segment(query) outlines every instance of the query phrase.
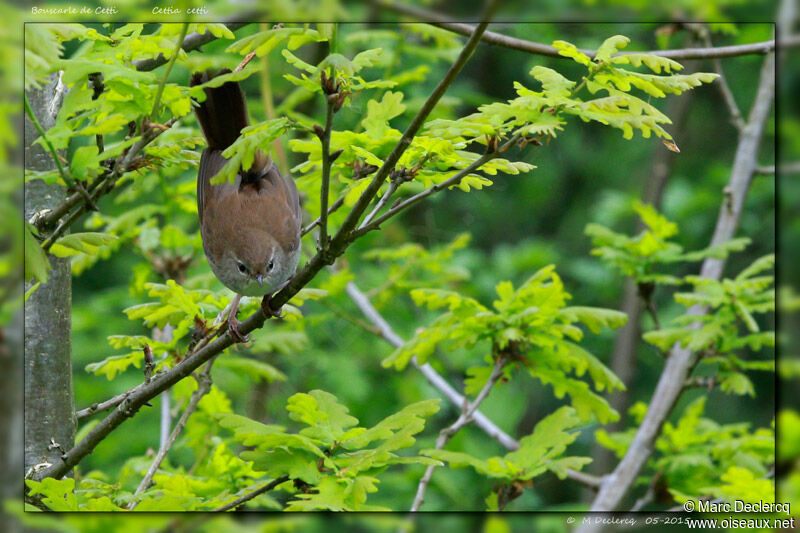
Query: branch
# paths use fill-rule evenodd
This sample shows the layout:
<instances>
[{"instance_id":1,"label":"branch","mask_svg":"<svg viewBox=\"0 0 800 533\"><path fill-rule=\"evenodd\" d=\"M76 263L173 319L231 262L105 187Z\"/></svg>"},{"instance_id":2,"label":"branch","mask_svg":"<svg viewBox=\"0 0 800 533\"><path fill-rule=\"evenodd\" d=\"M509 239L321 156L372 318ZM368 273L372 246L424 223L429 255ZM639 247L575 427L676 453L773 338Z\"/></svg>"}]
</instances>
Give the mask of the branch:
<instances>
[{"instance_id":1,"label":"branch","mask_svg":"<svg viewBox=\"0 0 800 533\"><path fill-rule=\"evenodd\" d=\"M354 282L349 282L346 287L347 293L369 321L375 325L381 337L395 347L401 347L406 343L391 327L381 314L376 310L367 297ZM451 386L431 365L427 363L420 365L415 355L411 361L414 366L421 372L428 382L455 405L460 407L466 403L466 399ZM497 441L505 448L511 451L519 449L519 443L497 426L479 410L475 410L472 415L473 420L477 426L489 436ZM568 470L566 475L571 479L592 488L597 488L601 485L599 478L578 471Z\"/></svg>"},{"instance_id":2,"label":"branch","mask_svg":"<svg viewBox=\"0 0 800 533\"><path fill-rule=\"evenodd\" d=\"M247 502L264 493L272 490L281 484L287 482L291 478L287 475L284 475L266 484L258 489L239 498L227 504L213 510L212 512L224 512L235 508Z\"/></svg>"},{"instance_id":3,"label":"branch","mask_svg":"<svg viewBox=\"0 0 800 533\"><path fill-rule=\"evenodd\" d=\"M687 378L698 359L698 354L675 344L666 362L646 414L626 454L613 472L605 478L590 510L597 512L609 512L617 509L652 452L655 440L682 391ZM715 246L730 240L735 233L749 186L754 174L759 147L774 95L775 75L775 54L768 54L761 69L757 94L746 125L739 140L736 152L728 190L720 210L715 230L710 245ZM724 259L707 258L703 263L700 276L719 280L725 263ZM689 309L688 314L703 315L708 310L700 305ZM578 529L583 532L592 530L598 526L587 525Z\"/></svg>"},{"instance_id":4,"label":"branch","mask_svg":"<svg viewBox=\"0 0 800 533\"><path fill-rule=\"evenodd\" d=\"M343 205L345 196L341 196L329 207L327 211L327 215L329 216L339 208ZM321 217L319 217L313 221L302 230L301 236L304 236L320 223Z\"/></svg>"},{"instance_id":5,"label":"branch","mask_svg":"<svg viewBox=\"0 0 800 533\"><path fill-rule=\"evenodd\" d=\"M763 55L775 50L776 43L774 39L769 41L739 45L710 48L690 48L667 50L656 50L641 52L620 52L619 56L634 53L645 53L673 59L694 59L723 58L754 54ZM384 0L369 0L370 3L425 22L457 34L469 35L474 31L475 27L469 24L453 22L451 16L412 6ZM534 54L566 59L552 46L512 37L498 33L487 31L482 37L483 41L487 43ZM780 41L778 45L783 48L788 48L800 46L800 35L794 35ZM594 58L594 50L580 50L590 58Z\"/></svg>"},{"instance_id":6,"label":"branch","mask_svg":"<svg viewBox=\"0 0 800 533\"><path fill-rule=\"evenodd\" d=\"M364 219L358 228L360 230L367 226L396 191L399 185L399 181L395 180L391 180L388 188L375 207Z\"/></svg>"},{"instance_id":7,"label":"branch","mask_svg":"<svg viewBox=\"0 0 800 533\"><path fill-rule=\"evenodd\" d=\"M436 442L435 449L442 450L458 431L472 421L472 415L486 398L494 385L502 375L506 360L505 355L498 355L491 373L486 383L475 398L473 402L464 404L460 415L454 423L447 427L441 430ZM411 512L417 512L424 502L424 496L432 477L436 465L429 465L419 483L413 503L410 509Z\"/></svg>"},{"instance_id":8,"label":"branch","mask_svg":"<svg viewBox=\"0 0 800 533\"><path fill-rule=\"evenodd\" d=\"M170 435L164 445L160 447L156 456L148 471L134 493L134 497L140 494L149 487L155 474L179 435L184 428L189 418L196 410L200 400L210 391L211 387L210 371L214 362L214 358L207 363L203 373L196 377L197 385L197 389L193 392L188 404ZM138 502L133 502L128 509L134 509Z\"/></svg>"},{"instance_id":9,"label":"branch","mask_svg":"<svg viewBox=\"0 0 800 533\"><path fill-rule=\"evenodd\" d=\"M95 202L102 196L111 191L118 180L123 174L130 170L135 157L146 146L175 123L177 119L172 119L162 126L152 127L144 132L141 138L123 155L117 159L112 171L101 174L90 187L90 201ZM72 212L68 218L61 222L57 228L41 246L46 252L89 206L86 202L81 203L82 197L78 194L70 197L58 207L35 221L38 227L47 227L59 220L60 216L69 212L71 208L79 204L79 208Z\"/></svg>"},{"instance_id":10,"label":"branch","mask_svg":"<svg viewBox=\"0 0 800 533\"><path fill-rule=\"evenodd\" d=\"M757 166L755 172L760 175L789 174L795 174L800 173L800 161L796 161L774 166L776 165L761 166Z\"/></svg>"},{"instance_id":11,"label":"branch","mask_svg":"<svg viewBox=\"0 0 800 533\"><path fill-rule=\"evenodd\" d=\"M93 404L86 408L76 411L75 415L77 420L81 420L89 417L97 413L111 409L117 406L129 396L133 392L134 392L145 384L141 384L129 391L115 396L103 402Z\"/></svg>"},{"instance_id":12,"label":"branch","mask_svg":"<svg viewBox=\"0 0 800 533\"><path fill-rule=\"evenodd\" d=\"M741 133L745 126L745 121L738 106L725 76L720 59L715 57L710 60L714 70L719 76L717 86L729 111L731 121L738 131ZM703 39L705 46L709 49L713 48L710 36L710 32L706 26L702 26L700 31L702 32L701 37Z\"/></svg>"}]
</instances>

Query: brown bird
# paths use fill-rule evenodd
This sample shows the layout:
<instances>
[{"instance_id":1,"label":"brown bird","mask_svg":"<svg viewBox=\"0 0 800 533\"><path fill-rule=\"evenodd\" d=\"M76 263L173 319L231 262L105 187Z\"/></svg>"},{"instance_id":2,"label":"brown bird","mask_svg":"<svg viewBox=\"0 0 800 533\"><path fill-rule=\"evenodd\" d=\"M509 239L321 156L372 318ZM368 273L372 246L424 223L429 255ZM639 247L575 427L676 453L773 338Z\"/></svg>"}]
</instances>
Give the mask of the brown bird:
<instances>
[{"instance_id":1,"label":"brown bird","mask_svg":"<svg viewBox=\"0 0 800 533\"><path fill-rule=\"evenodd\" d=\"M235 318L241 296L261 296L272 295L285 285L295 272L300 256L301 213L297 188L293 180L284 178L269 157L257 150L252 167L247 170L239 169L234 181L212 185L211 180L228 161L222 154L239 136L242 129L248 125L246 102L238 82L227 82L216 88L204 88L206 99L195 107L196 116L209 146L201 154L197 184L197 203L204 251L213 272L224 285L236 293L229 310L228 327L234 341L246 341L238 329L240 322ZM203 84L216 76L230 71L224 70L217 73L205 72L193 74L190 81L191 86ZM269 315L275 315L265 297L261 308Z\"/></svg>"}]
</instances>

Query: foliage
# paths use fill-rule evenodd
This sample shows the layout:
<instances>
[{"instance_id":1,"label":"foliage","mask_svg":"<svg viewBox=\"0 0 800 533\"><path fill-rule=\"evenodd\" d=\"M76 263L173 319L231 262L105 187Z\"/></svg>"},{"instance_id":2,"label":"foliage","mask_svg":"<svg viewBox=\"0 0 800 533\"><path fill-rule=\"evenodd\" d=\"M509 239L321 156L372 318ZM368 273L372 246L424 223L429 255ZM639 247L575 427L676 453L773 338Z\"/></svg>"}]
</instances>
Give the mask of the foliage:
<instances>
[{"instance_id":1,"label":"foliage","mask_svg":"<svg viewBox=\"0 0 800 533\"><path fill-rule=\"evenodd\" d=\"M678 226L656 211L652 206L636 202L633 207L647 228L634 237L614 232L601 224L591 223L586 226L585 233L590 236L595 247L591 253L617 269L624 275L632 277L638 284L659 284L672 285L679 284L682 280L674 276L657 272L656 268L667 266L679 262L698 262L710 257L724 259L731 252L743 250L751 241L746 238L734 239L721 245L709 247L695 252L685 252L681 245L670 240L679 234Z\"/></svg>"},{"instance_id":2,"label":"foliage","mask_svg":"<svg viewBox=\"0 0 800 533\"><path fill-rule=\"evenodd\" d=\"M365 504L368 493L377 491L378 475L389 466L399 464L439 464L425 457L403 456L394 453L415 444L413 436L423 430L426 418L438 411L437 401L429 400L410 405L369 428L358 427L358 420L348 414L347 408L337 402L334 396L323 391L315 390L307 394L299 392L288 399L287 408L290 418L307 426L296 433L287 433L283 427L265 425L240 415L224 414L218 417L222 426L234 430L236 441L249 448L241 453L242 460L252 461L254 470L264 472L274 479L287 475L299 491L285 509L292 511L327 510L336 511L370 511L386 509Z\"/></svg>"},{"instance_id":3,"label":"foliage","mask_svg":"<svg viewBox=\"0 0 800 533\"><path fill-rule=\"evenodd\" d=\"M707 497L720 498L731 503L736 500L751 502L763 501L774 493L774 482L769 476L769 469L775 460L775 433L773 428L762 428L751 430L746 423L722 424L703 416L707 399L701 396L685 408L681 416L675 424L667 422L655 445L656 452L649 462L661 485L680 503ZM596 432L597 442L622 457L633 438L634 429L619 433L608 433L601 429ZM638 404L631 409L635 422L640 423L646 410L645 404Z\"/></svg>"},{"instance_id":4,"label":"foliage","mask_svg":"<svg viewBox=\"0 0 800 533\"><path fill-rule=\"evenodd\" d=\"M631 139L636 129L647 139L652 133L667 140L673 138L661 125L670 122L669 118L653 106L630 92L634 88L642 91L651 97L664 97L668 93L678 94L704 83L712 82L718 76L707 73L679 75L672 72L683 69L679 63L665 58L645 54L615 55L630 42L627 37L618 35L609 38L598 48L592 60L572 44L564 41L557 41L552 44L563 55L586 67L587 72L579 85L551 68L535 66L529 73L542 85L542 92L532 91L519 83L513 84L519 97L506 103L493 103L480 107L479 112L455 121L443 120L431 122L429 129L431 134L449 139L480 141L483 137L512 133L526 138L557 137L557 130L562 130L568 115L575 115L585 122L594 121L622 130L624 138ZM585 86L592 97L600 91L606 96L584 100L576 96ZM623 65L638 67L643 64L655 74L644 74L618 66Z\"/></svg>"},{"instance_id":5,"label":"foliage","mask_svg":"<svg viewBox=\"0 0 800 533\"><path fill-rule=\"evenodd\" d=\"M423 450L422 454L447 462L453 467L470 466L479 473L490 478L502 480L506 486L526 482L548 471L554 473L561 479L565 478L567 469L579 470L592 459L585 457L563 456L567 446L577 438L578 432L567 432L579 425L580 420L575 410L569 407L564 406L538 423L532 434L522 438L520 442L520 448L501 457L492 457L483 461L466 453L441 450ZM488 510L498 510L498 501L506 491L503 484L487 498Z\"/></svg>"},{"instance_id":6,"label":"foliage","mask_svg":"<svg viewBox=\"0 0 800 533\"><path fill-rule=\"evenodd\" d=\"M509 358L511 363L504 371L509 377L512 367L518 366L543 383L552 385L556 396L560 398L567 394L581 419L585 421L594 416L603 424L614 420L619 416L602 397L592 391L586 383L571 376L581 377L588 371L596 391L625 389L619 379L593 355L577 344L583 337L583 332L576 324L581 323L597 334L604 327L616 328L625 323L626 315L609 309L566 306L569 297L553 265L539 271L516 290L510 282L502 282L496 288L498 299L493 302L493 311L477 301L454 292L440 289L416 289L410 292L416 304L434 310L447 307L448 311L437 318L430 327L418 331L415 337L384 360L383 365L403 369L414 356L419 363L425 363L440 345L448 351L480 344L487 347L486 361L490 363L501 354ZM491 367L478 366L469 368L465 391L476 394L489 378Z\"/></svg>"},{"instance_id":7,"label":"foliage","mask_svg":"<svg viewBox=\"0 0 800 533\"><path fill-rule=\"evenodd\" d=\"M767 360L747 361L736 355L739 351L747 349L757 353L764 347L774 347L776 335L771 331L762 331L753 315L775 312L775 296L772 275L758 275L772 267L776 258L772 254L758 259L734 278L718 281L704 277L691 275L682 277L656 272L657 269L679 262L694 262L709 258L726 259L731 251L739 251L749 243L748 239L734 239L721 245L709 247L699 251L686 253L679 244L669 240L678 233L678 227L650 206L637 204L634 208L647 228L634 238L616 233L598 224L590 224L586 230L596 247L592 252L636 281L642 298L649 302L658 286L690 284L694 292L675 292L674 300L687 309L686 313L672 319L673 327L658 328L643 335L644 340L666 353L676 344L703 354L700 369L711 368L722 391L734 394L755 396L755 392L751 381L742 371L755 370L774 371L774 362ZM705 307L710 311L702 315L697 311Z\"/></svg>"}]
</instances>

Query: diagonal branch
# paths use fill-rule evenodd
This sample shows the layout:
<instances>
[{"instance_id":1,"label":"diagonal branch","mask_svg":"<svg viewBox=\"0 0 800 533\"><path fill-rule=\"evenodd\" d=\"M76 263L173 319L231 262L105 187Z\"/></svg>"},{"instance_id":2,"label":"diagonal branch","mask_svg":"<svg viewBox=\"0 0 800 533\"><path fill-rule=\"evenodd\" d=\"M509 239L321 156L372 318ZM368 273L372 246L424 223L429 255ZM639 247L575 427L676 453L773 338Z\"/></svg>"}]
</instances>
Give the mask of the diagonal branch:
<instances>
[{"instance_id":1,"label":"diagonal branch","mask_svg":"<svg viewBox=\"0 0 800 533\"><path fill-rule=\"evenodd\" d=\"M698 360L698 354L676 344L669 355L645 416L626 454L612 473L604 479L599 492L591 506L591 511L608 512L618 508L653 451L654 444L664 423L680 395L687 377ZM739 139L730 180L710 245L719 245L731 239L736 231L748 190L755 171L758 151L774 96L775 78L775 54L768 54L761 69L757 94L746 125ZM720 279L725 263L724 259L707 258L703 263L700 276L712 279ZM688 314L703 315L708 310L700 305L689 309ZM590 531L597 527L590 524L578 529L583 532Z\"/></svg>"},{"instance_id":2,"label":"diagonal branch","mask_svg":"<svg viewBox=\"0 0 800 533\"><path fill-rule=\"evenodd\" d=\"M249 493L227 504L213 510L213 512L224 512L235 508L249 501L262 494L272 490L281 484L290 480L288 474L275 479L252 492Z\"/></svg>"}]
</instances>

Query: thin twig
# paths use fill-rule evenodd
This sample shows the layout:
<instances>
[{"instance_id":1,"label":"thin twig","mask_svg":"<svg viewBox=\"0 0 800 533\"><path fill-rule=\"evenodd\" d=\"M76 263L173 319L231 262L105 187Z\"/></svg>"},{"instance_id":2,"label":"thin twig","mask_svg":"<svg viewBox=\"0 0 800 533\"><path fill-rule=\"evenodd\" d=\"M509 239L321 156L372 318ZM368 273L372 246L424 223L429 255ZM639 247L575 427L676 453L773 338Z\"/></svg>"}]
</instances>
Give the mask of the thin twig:
<instances>
[{"instance_id":1,"label":"thin twig","mask_svg":"<svg viewBox=\"0 0 800 533\"><path fill-rule=\"evenodd\" d=\"M244 69L245 66L256 56L256 52L254 51L245 56L245 57L234 70L234 72L238 72Z\"/></svg>"},{"instance_id":2,"label":"thin twig","mask_svg":"<svg viewBox=\"0 0 800 533\"><path fill-rule=\"evenodd\" d=\"M24 95L24 105L25 111L29 119L41 137L43 142L50 153L65 184L70 187L75 189L79 193L90 208L96 210L96 207L83 185L75 180L67 173L62 164L59 155L50 141L47 137L45 132L32 109L26 92Z\"/></svg>"},{"instance_id":3,"label":"thin twig","mask_svg":"<svg viewBox=\"0 0 800 533\"><path fill-rule=\"evenodd\" d=\"M290 480L289 475L284 475L275 479L256 490L241 497L227 504L213 510L212 512L224 512L235 508L249 501L262 494L272 490L281 484Z\"/></svg>"},{"instance_id":4,"label":"thin twig","mask_svg":"<svg viewBox=\"0 0 800 533\"><path fill-rule=\"evenodd\" d=\"M395 180L392 180L389 186L375 207L364 219L360 225L358 229L362 229L369 224L372 219L377 215L380 210L388 201L397 189L399 185L399 182Z\"/></svg>"},{"instance_id":5,"label":"thin twig","mask_svg":"<svg viewBox=\"0 0 800 533\"><path fill-rule=\"evenodd\" d=\"M212 358L206 365L204 371L198 376L196 376L197 388L192 394L189 401L180 418L173 429L164 445L160 447L153 462L135 492L133 497L136 497L149 487L155 474L185 426L189 418L196 410L200 401L211 389L211 385L210 370L216 358ZM128 509L132 509L136 506L138 502L133 502Z\"/></svg>"},{"instance_id":6,"label":"thin twig","mask_svg":"<svg viewBox=\"0 0 800 533\"><path fill-rule=\"evenodd\" d=\"M324 129L320 137L322 162L321 176L320 199L319 236L319 246L321 250L326 250L328 246L328 229L327 224L329 187L332 159L330 151L330 145L335 101L330 98L326 98L326 119Z\"/></svg>"},{"instance_id":7,"label":"thin twig","mask_svg":"<svg viewBox=\"0 0 800 533\"><path fill-rule=\"evenodd\" d=\"M174 51L168 62L163 75L159 83L150 116L151 119L154 119L158 110L165 85L168 77L181 50L184 38L185 38L188 31L189 23L183 23L179 37L176 42Z\"/></svg>"},{"instance_id":8,"label":"thin twig","mask_svg":"<svg viewBox=\"0 0 800 533\"><path fill-rule=\"evenodd\" d=\"M710 60L714 70L719 76L716 85L719 90L728 109L731 122L741 134L746 124L728 83L720 60L717 56ZM713 46L708 28L703 26L701 30L701 36L707 49L713 48Z\"/></svg>"},{"instance_id":9,"label":"thin twig","mask_svg":"<svg viewBox=\"0 0 800 533\"><path fill-rule=\"evenodd\" d=\"M631 512L637 512L641 510L655 499L656 491L656 487L662 480L663 476L663 472L659 471L653 477L645 494L637 500L631 509Z\"/></svg>"},{"instance_id":10,"label":"thin twig","mask_svg":"<svg viewBox=\"0 0 800 533\"><path fill-rule=\"evenodd\" d=\"M103 402L95 403L86 408L76 411L75 415L77 420L81 420L89 417L101 412L114 408L124 401L130 393L143 385L141 384L130 391L117 395Z\"/></svg>"},{"instance_id":11,"label":"thin twig","mask_svg":"<svg viewBox=\"0 0 800 533\"><path fill-rule=\"evenodd\" d=\"M453 424L441 430L436 442L435 449L439 450L443 449L446 445L459 430L471 422L473 413L477 410L478 406L486 399L491 389L503 374L503 370L507 359L503 354L498 355L491 373L487 381L472 402L464 405L460 415ZM426 469L424 474L420 480L413 503L410 509L411 512L417 512L424 502L425 493L432 478L433 472L436 467L435 465L429 465Z\"/></svg>"},{"instance_id":12,"label":"thin twig","mask_svg":"<svg viewBox=\"0 0 800 533\"><path fill-rule=\"evenodd\" d=\"M639 52L620 52L619 56L634 53L644 53L678 60L734 57L745 55L763 55L775 50L776 44L775 39L768 41L738 45L709 48L702 47L667 50L655 50ZM470 35L475 29L474 25L464 23L452 22L452 16L443 14L417 7L384 0L369 0L372 4L388 9L461 35ZM482 39L486 43L534 54L566 59L552 46L512 37L498 33L488 31L483 34ZM781 48L790 48L800 46L800 35L794 35L782 40L778 43ZM591 58L595 57L593 50L579 50Z\"/></svg>"},{"instance_id":13,"label":"thin twig","mask_svg":"<svg viewBox=\"0 0 800 533\"><path fill-rule=\"evenodd\" d=\"M327 211L328 217L339 208L343 205L345 196L341 196L331 205ZM309 232L320 223L320 217L318 217L310 223L302 230L301 235L305 235Z\"/></svg>"},{"instance_id":14,"label":"thin twig","mask_svg":"<svg viewBox=\"0 0 800 533\"><path fill-rule=\"evenodd\" d=\"M175 123L177 119L171 119L162 126L146 131L140 140L135 143L124 155L119 157L114 165L114 170L109 173L105 173L98 178L96 187L93 187L90 196L92 202L96 201L103 195L112 190L118 179L129 169L135 156L148 144L162 133L167 130ZM59 225L42 244L42 248L46 251L55 243L89 206L84 202L63 221ZM48 214L43 220L50 219L55 211ZM39 224L47 225L46 221Z\"/></svg>"},{"instance_id":15,"label":"thin twig","mask_svg":"<svg viewBox=\"0 0 800 533\"><path fill-rule=\"evenodd\" d=\"M259 70L260 84L262 103L266 117L269 121L275 119L276 115L272 90L272 81L270 73L269 58L269 54L266 54L261 57L261 67ZM289 173L289 165L286 154L280 139L276 138L273 142L273 152L276 157L278 167L282 175L287 176ZM262 31L268 30L268 26L262 23L258 28Z\"/></svg>"},{"instance_id":16,"label":"thin twig","mask_svg":"<svg viewBox=\"0 0 800 533\"><path fill-rule=\"evenodd\" d=\"M761 166L760 165L756 167L755 172L760 175L772 175L776 174L783 175L800 173L800 160L792 162L781 164L776 167L775 165Z\"/></svg>"},{"instance_id":17,"label":"thin twig","mask_svg":"<svg viewBox=\"0 0 800 533\"><path fill-rule=\"evenodd\" d=\"M645 306L654 323L654 330L661 330L660 322L655 304L652 298L648 298L645 302Z\"/></svg>"}]
</instances>

